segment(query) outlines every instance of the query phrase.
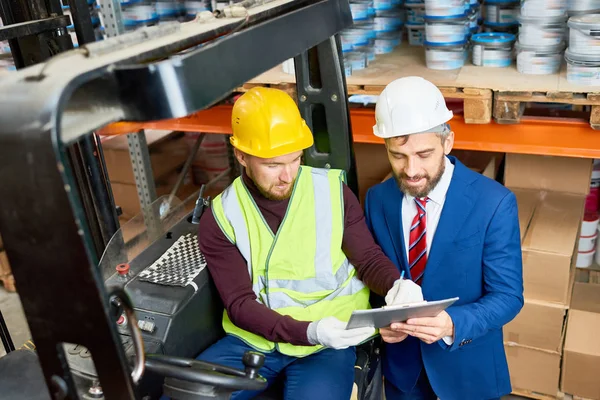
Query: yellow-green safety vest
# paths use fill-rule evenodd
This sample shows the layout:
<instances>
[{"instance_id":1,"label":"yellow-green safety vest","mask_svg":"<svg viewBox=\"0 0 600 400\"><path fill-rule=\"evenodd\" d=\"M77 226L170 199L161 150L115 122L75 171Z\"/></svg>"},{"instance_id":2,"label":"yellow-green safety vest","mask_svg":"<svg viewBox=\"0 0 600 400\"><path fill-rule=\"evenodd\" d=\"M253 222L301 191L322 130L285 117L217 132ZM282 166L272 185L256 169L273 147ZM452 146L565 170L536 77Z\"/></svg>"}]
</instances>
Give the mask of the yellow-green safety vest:
<instances>
[{"instance_id":1,"label":"yellow-green safety vest","mask_svg":"<svg viewBox=\"0 0 600 400\"><path fill-rule=\"evenodd\" d=\"M223 233L239 250L245 259L258 302L283 315L287 315L299 321L315 321L332 315L342 321L348 321L353 310L369 308L369 290L356 276L356 271L341 249L344 228L343 171L313 168L302 166L299 171L285 216L276 234L271 231L243 181L239 177L212 202L212 212ZM223 326L226 333L236 336L258 351L269 352L276 350L290 356L303 357L320 350L322 346L299 346L286 343L274 343L258 335L235 326L224 311Z\"/></svg>"}]
</instances>

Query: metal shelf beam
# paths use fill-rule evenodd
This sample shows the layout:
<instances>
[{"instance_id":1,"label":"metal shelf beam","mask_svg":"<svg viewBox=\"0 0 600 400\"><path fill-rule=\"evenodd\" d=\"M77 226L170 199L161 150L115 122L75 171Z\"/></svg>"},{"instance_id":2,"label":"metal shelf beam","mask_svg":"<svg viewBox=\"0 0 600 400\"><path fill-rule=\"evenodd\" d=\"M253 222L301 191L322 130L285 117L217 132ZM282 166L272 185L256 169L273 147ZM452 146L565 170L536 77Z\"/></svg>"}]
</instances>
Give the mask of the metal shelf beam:
<instances>
[{"instance_id":1,"label":"metal shelf beam","mask_svg":"<svg viewBox=\"0 0 600 400\"><path fill-rule=\"evenodd\" d=\"M450 123L455 133L455 149L562 156L592 158L600 158L600 133L592 129L587 121L553 118L525 118L518 124L511 125L492 123L482 125L466 124L462 116L457 114ZM199 112L184 118L159 121L140 124L123 122L110 125L99 132L102 134L122 134L134 129L170 129L182 131L197 131L227 134L231 134L231 106L223 105ZM373 135L372 128L375 123L374 110L352 108L350 112L353 141L357 143L383 144L382 140Z\"/></svg>"}]
</instances>

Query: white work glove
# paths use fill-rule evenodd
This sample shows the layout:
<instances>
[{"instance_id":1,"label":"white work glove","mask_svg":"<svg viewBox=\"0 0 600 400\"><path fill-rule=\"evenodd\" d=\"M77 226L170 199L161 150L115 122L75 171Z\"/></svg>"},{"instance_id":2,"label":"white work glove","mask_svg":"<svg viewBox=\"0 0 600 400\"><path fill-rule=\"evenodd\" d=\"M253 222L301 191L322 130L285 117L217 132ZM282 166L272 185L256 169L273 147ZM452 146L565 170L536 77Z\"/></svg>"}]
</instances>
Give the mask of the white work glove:
<instances>
[{"instance_id":1,"label":"white work glove","mask_svg":"<svg viewBox=\"0 0 600 400\"><path fill-rule=\"evenodd\" d=\"M386 304L389 306L410 303L416 303L424 301L423 300L422 288L411 280L401 278L396 281L385 297Z\"/></svg>"},{"instance_id":2,"label":"white work glove","mask_svg":"<svg viewBox=\"0 0 600 400\"><path fill-rule=\"evenodd\" d=\"M347 323L341 321L334 317L327 317L320 320L310 323L307 332L308 339L311 344L315 345L319 344L323 346L335 349L345 349L351 346L355 346L363 342L376 333L375 327L364 327L345 330Z\"/></svg>"}]
</instances>

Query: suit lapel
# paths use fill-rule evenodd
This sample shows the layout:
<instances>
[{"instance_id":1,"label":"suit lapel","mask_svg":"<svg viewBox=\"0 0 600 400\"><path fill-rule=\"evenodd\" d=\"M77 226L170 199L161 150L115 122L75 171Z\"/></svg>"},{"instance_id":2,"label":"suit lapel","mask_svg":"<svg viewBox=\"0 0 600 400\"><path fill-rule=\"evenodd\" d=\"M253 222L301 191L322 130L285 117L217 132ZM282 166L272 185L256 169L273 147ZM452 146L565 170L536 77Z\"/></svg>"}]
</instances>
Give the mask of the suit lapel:
<instances>
[{"instance_id":1,"label":"suit lapel","mask_svg":"<svg viewBox=\"0 0 600 400\"><path fill-rule=\"evenodd\" d=\"M444 256L458 234L462 229L473 207L473 199L470 195L470 182L467 168L458 161L455 161L455 169L446 197L440 218L429 254L425 271L425 276L434 273Z\"/></svg>"},{"instance_id":2,"label":"suit lapel","mask_svg":"<svg viewBox=\"0 0 600 400\"><path fill-rule=\"evenodd\" d=\"M402 221L402 205L404 196L395 183L394 184L394 189L396 192L394 196L389 196L387 201L391 202L390 207L384 207L386 215L385 221L390 235L399 265L400 271L404 270L409 276L410 274L407 267L407 257L405 249Z\"/></svg>"}]
</instances>

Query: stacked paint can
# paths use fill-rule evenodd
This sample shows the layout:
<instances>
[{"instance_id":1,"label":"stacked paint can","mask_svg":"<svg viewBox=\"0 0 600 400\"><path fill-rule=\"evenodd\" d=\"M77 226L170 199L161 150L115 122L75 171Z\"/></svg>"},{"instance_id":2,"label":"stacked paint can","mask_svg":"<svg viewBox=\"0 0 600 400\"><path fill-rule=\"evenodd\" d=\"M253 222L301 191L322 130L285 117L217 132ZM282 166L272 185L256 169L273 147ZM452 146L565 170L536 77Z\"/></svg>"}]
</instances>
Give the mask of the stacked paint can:
<instances>
[{"instance_id":1,"label":"stacked paint can","mask_svg":"<svg viewBox=\"0 0 600 400\"><path fill-rule=\"evenodd\" d=\"M569 46L565 53L565 57L567 64L567 81L571 83L592 86L600 85L600 35L600 14L585 14L570 17L568 21L569 33Z\"/></svg>"},{"instance_id":2,"label":"stacked paint can","mask_svg":"<svg viewBox=\"0 0 600 400\"><path fill-rule=\"evenodd\" d=\"M100 11L100 7L96 0L87 0L87 3L91 19L92 26L94 30L95 38L96 41L103 40L105 36L105 31L102 25L101 15ZM78 47L78 40L75 32L75 28L73 23L66 27L72 40L74 47ZM73 22L73 18L71 15L70 6L65 2L61 2L61 5L64 15L68 15Z\"/></svg>"},{"instance_id":3,"label":"stacked paint can","mask_svg":"<svg viewBox=\"0 0 600 400\"><path fill-rule=\"evenodd\" d=\"M470 14L471 6L469 1L459 0L425 0L425 40L424 44L426 64L428 68L439 70L449 70L461 68L464 64L467 57L468 40L470 33Z\"/></svg>"},{"instance_id":4,"label":"stacked paint can","mask_svg":"<svg viewBox=\"0 0 600 400\"><path fill-rule=\"evenodd\" d=\"M483 7L483 16L484 32L490 32L507 33L516 34L518 30L518 17L520 5L521 5L520 0L484 0Z\"/></svg>"},{"instance_id":5,"label":"stacked paint can","mask_svg":"<svg viewBox=\"0 0 600 400\"><path fill-rule=\"evenodd\" d=\"M6 71L12 71L16 70L12 56L10 47L8 41L0 41L0 73ZM0 27L4 26L0 17Z\"/></svg>"},{"instance_id":6,"label":"stacked paint can","mask_svg":"<svg viewBox=\"0 0 600 400\"><path fill-rule=\"evenodd\" d=\"M472 51L472 62L474 66L493 67L507 67L512 64L513 56L513 46L516 40L515 35L509 33L485 32L475 34L471 37Z\"/></svg>"},{"instance_id":7,"label":"stacked paint can","mask_svg":"<svg viewBox=\"0 0 600 400\"><path fill-rule=\"evenodd\" d=\"M350 6L354 23L352 27L341 32L342 50L344 57L345 72L347 76L355 72L366 68L378 55L390 53L402 43L403 27L405 18L402 0L351 0Z\"/></svg>"},{"instance_id":8,"label":"stacked paint can","mask_svg":"<svg viewBox=\"0 0 600 400\"><path fill-rule=\"evenodd\" d=\"M567 0L523 0L519 16L519 33L516 48L517 70L521 73L539 75L559 73L566 45L567 11Z\"/></svg>"},{"instance_id":9,"label":"stacked paint can","mask_svg":"<svg viewBox=\"0 0 600 400\"><path fill-rule=\"evenodd\" d=\"M600 252L598 240L599 216L600 194L600 160L595 160L591 179L589 195L586 198L584 218L581 226L576 266L580 268L587 268L593 265L594 257L598 264L600 260Z\"/></svg>"}]
</instances>

